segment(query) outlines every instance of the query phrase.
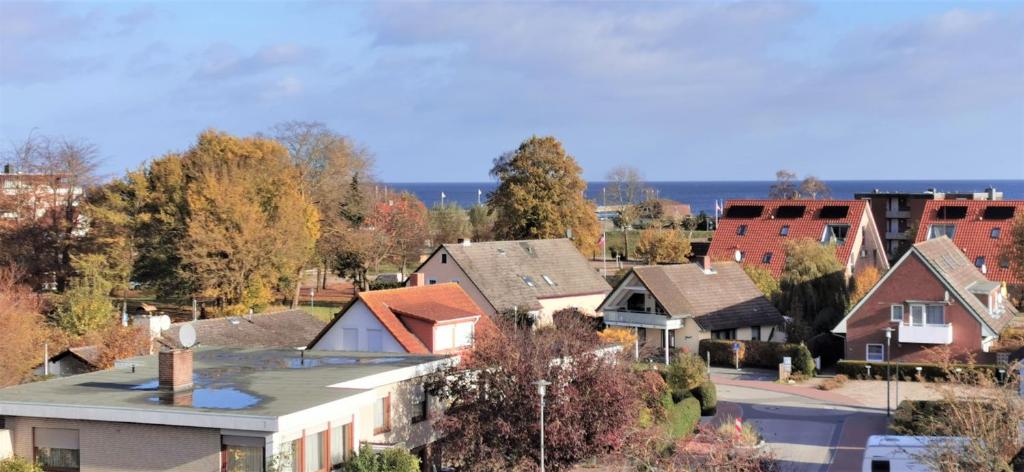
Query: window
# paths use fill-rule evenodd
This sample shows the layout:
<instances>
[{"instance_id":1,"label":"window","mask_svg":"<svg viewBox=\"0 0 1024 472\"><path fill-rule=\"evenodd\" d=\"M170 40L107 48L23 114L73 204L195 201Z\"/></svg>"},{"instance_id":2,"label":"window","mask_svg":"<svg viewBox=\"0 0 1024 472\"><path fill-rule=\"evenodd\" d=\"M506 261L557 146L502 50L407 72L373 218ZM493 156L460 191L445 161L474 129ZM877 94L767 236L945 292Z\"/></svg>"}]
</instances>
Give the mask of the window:
<instances>
[{"instance_id":1,"label":"window","mask_svg":"<svg viewBox=\"0 0 1024 472\"><path fill-rule=\"evenodd\" d=\"M911 310L911 314L910 325L917 326L924 326L925 305L915 304L910 306Z\"/></svg>"},{"instance_id":2,"label":"window","mask_svg":"<svg viewBox=\"0 0 1024 472\"><path fill-rule=\"evenodd\" d=\"M80 467L79 454L79 431L72 429L40 428L33 428L33 437L34 455L38 464L48 471L78 471Z\"/></svg>"},{"instance_id":3,"label":"window","mask_svg":"<svg viewBox=\"0 0 1024 472\"><path fill-rule=\"evenodd\" d=\"M301 465L301 455L300 457L302 439L301 437L292 441L282 444L281 451L281 456L283 463L282 472L299 472Z\"/></svg>"},{"instance_id":4,"label":"window","mask_svg":"<svg viewBox=\"0 0 1024 472\"><path fill-rule=\"evenodd\" d=\"M974 265L979 268L980 268L985 265L985 257L983 256L977 256L974 262Z\"/></svg>"},{"instance_id":5,"label":"window","mask_svg":"<svg viewBox=\"0 0 1024 472\"><path fill-rule=\"evenodd\" d=\"M955 233L955 225L950 224L944 225L935 224L930 226L928 234L928 239L932 239L937 238L942 236L946 236L951 239L952 239Z\"/></svg>"},{"instance_id":6,"label":"window","mask_svg":"<svg viewBox=\"0 0 1024 472\"><path fill-rule=\"evenodd\" d=\"M641 346L646 345L647 339L647 329L645 328L639 328L637 331L637 340L639 345Z\"/></svg>"},{"instance_id":7,"label":"window","mask_svg":"<svg viewBox=\"0 0 1024 472\"><path fill-rule=\"evenodd\" d=\"M871 464L870 472L890 472L891 468L890 461L886 460L872 459Z\"/></svg>"},{"instance_id":8,"label":"window","mask_svg":"<svg viewBox=\"0 0 1024 472\"><path fill-rule=\"evenodd\" d=\"M359 347L359 342L358 329L354 328L343 328L342 333L343 337L342 342L342 349L345 350L356 351L360 350Z\"/></svg>"},{"instance_id":9,"label":"window","mask_svg":"<svg viewBox=\"0 0 1024 472\"><path fill-rule=\"evenodd\" d=\"M753 326L749 329L751 329L751 340L758 341L762 340L761 339L761 327L759 326Z\"/></svg>"},{"instance_id":10,"label":"window","mask_svg":"<svg viewBox=\"0 0 1024 472\"><path fill-rule=\"evenodd\" d=\"M428 416L428 399L423 384L418 384L412 394L411 423L414 424L426 420Z\"/></svg>"},{"instance_id":11,"label":"window","mask_svg":"<svg viewBox=\"0 0 1024 472\"><path fill-rule=\"evenodd\" d=\"M712 339L719 339L732 340L736 339L736 329L728 329L726 330L720 330L712 331Z\"/></svg>"},{"instance_id":12,"label":"window","mask_svg":"<svg viewBox=\"0 0 1024 472\"><path fill-rule=\"evenodd\" d=\"M737 229L737 233L736 234L740 236L744 236L746 233L747 229L747 225L739 225Z\"/></svg>"},{"instance_id":13,"label":"window","mask_svg":"<svg viewBox=\"0 0 1024 472\"><path fill-rule=\"evenodd\" d=\"M999 260L999 267L1002 268L1009 268L1009 258L1006 256L1002 256Z\"/></svg>"},{"instance_id":14,"label":"window","mask_svg":"<svg viewBox=\"0 0 1024 472\"><path fill-rule=\"evenodd\" d=\"M265 439L261 437L234 436L222 435L221 458L222 472L263 472L264 468L265 444Z\"/></svg>"},{"instance_id":15,"label":"window","mask_svg":"<svg viewBox=\"0 0 1024 472\"><path fill-rule=\"evenodd\" d=\"M441 263L443 264L447 264L448 260L448 256L446 253L442 253L441 256Z\"/></svg>"},{"instance_id":16,"label":"window","mask_svg":"<svg viewBox=\"0 0 1024 472\"><path fill-rule=\"evenodd\" d=\"M926 324L931 325L945 325L944 316L944 306L940 305L927 305Z\"/></svg>"},{"instance_id":17,"label":"window","mask_svg":"<svg viewBox=\"0 0 1024 472\"><path fill-rule=\"evenodd\" d=\"M991 239L999 239L999 238L1001 234L1001 228L997 227L991 229L990 235Z\"/></svg>"},{"instance_id":18,"label":"window","mask_svg":"<svg viewBox=\"0 0 1024 472\"><path fill-rule=\"evenodd\" d=\"M535 283L531 276L522 276L522 278L525 284L530 287L535 287Z\"/></svg>"},{"instance_id":19,"label":"window","mask_svg":"<svg viewBox=\"0 0 1024 472\"><path fill-rule=\"evenodd\" d=\"M557 286L557 284L547 275L542 275L543 280L550 286Z\"/></svg>"},{"instance_id":20,"label":"window","mask_svg":"<svg viewBox=\"0 0 1024 472\"><path fill-rule=\"evenodd\" d=\"M772 252L765 252L762 258L762 263L766 264L770 264L773 256Z\"/></svg>"},{"instance_id":21,"label":"window","mask_svg":"<svg viewBox=\"0 0 1024 472\"><path fill-rule=\"evenodd\" d=\"M902 322L904 315L904 307L901 303L897 305L891 305L890 310L890 322Z\"/></svg>"},{"instance_id":22,"label":"window","mask_svg":"<svg viewBox=\"0 0 1024 472\"><path fill-rule=\"evenodd\" d=\"M383 351L383 334L382 330L378 329L367 329L367 350L373 352L379 352Z\"/></svg>"},{"instance_id":23,"label":"window","mask_svg":"<svg viewBox=\"0 0 1024 472\"><path fill-rule=\"evenodd\" d=\"M780 236L788 236L789 230L789 225L785 225L781 227L780 232L779 231Z\"/></svg>"},{"instance_id":24,"label":"window","mask_svg":"<svg viewBox=\"0 0 1024 472\"><path fill-rule=\"evenodd\" d=\"M351 424L332 427L330 437L331 464L336 469L349 457L351 456L352 450L351 446L352 442L352 437Z\"/></svg>"},{"instance_id":25,"label":"window","mask_svg":"<svg viewBox=\"0 0 1024 472\"><path fill-rule=\"evenodd\" d=\"M325 469L324 458L326 451L326 431L322 431L317 433L306 435L303 452L304 458L304 472L316 472Z\"/></svg>"},{"instance_id":26,"label":"window","mask_svg":"<svg viewBox=\"0 0 1024 472\"><path fill-rule=\"evenodd\" d=\"M826 225L822 240L823 243L834 243L838 245L842 245L844 244L849 232L849 225L831 225Z\"/></svg>"},{"instance_id":27,"label":"window","mask_svg":"<svg viewBox=\"0 0 1024 472\"><path fill-rule=\"evenodd\" d=\"M641 293L634 293L626 300L627 310L633 312L642 312L646 311L646 299L645 294Z\"/></svg>"},{"instance_id":28,"label":"window","mask_svg":"<svg viewBox=\"0 0 1024 472\"><path fill-rule=\"evenodd\" d=\"M391 397L389 393L387 396L379 399L374 405L374 434L381 434L390 431L391 427L391 412L390 403Z\"/></svg>"},{"instance_id":29,"label":"window","mask_svg":"<svg viewBox=\"0 0 1024 472\"><path fill-rule=\"evenodd\" d=\"M884 361L884 344L867 344L866 349L866 360L870 362L880 362Z\"/></svg>"},{"instance_id":30,"label":"window","mask_svg":"<svg viewBox=\"0 0 1024 472\"><path fill-rule=\"evenodd\" d=\"M428 282L429 285L432 285L437 284L437 280L435 279L429 279Z\"/></svg>"}]
</instances>

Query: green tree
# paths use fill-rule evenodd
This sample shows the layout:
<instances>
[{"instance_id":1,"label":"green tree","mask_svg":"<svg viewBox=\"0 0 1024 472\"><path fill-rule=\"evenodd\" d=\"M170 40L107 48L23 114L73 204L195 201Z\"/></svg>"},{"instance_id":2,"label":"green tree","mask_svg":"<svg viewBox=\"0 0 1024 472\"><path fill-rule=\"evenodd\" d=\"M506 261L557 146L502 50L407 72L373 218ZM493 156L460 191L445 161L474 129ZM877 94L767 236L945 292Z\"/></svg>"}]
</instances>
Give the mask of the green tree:
<instances>
[{"instance_id":1,"label":"green tree","mask_svg":"<svg viewBox=\"0 0 1024 472\"><path fill-rule=\"evenodd\" d=\"M42 467L27 460L20 457L16 456L0 460L0 472L43 472Z\"/></svg>"},{"instance_id":2,"label":"green tree","mask_svg":"<svg viewBox=\"0 0 1024 472\"><path fill-rule=\"evenodd\" d=\"M344 462L341 469L344 472L418 472L420 468L420 460L407 451L397 447L388 448L378 453L373 451L370 446L363 444L357 454Z\"/></svg>"},{"instance_id":3,"label":"green tree","mask_svg":"<svg viewBox=\"0 0 1024 472\"><path fill-rule=\"evenodd\" d=\"M666 381L674 395L677 397L685 396L692 390L698 387L708 379L708 373L706 365L699 355L688 353L680 353L674 357L667 368Z\"/></svg>"},{"instance_id":4,"label":"green tree","mask_svg":"<svg viewBox=\"0 0 1024 472\"><path fill-rule=\"evenodd\" d=\"M553 137L540 137L534 136L522 142L516 150L507 153L496 159L490 174L499 180L498 188L489 195L488 205L496 214L495 229L496 237L503 239L533 239L560 238L570 235L579 249L586 254L593 253L600 232L594 204L585 198L586 182L581 175L582 170L574 158L566 153L559 141Z\"/></svg>"},{"instance_id":5,"label":"green tree","mask_svg":"<svg viewBox=\"0 0 1024 472\"><path fill-rule=\"evenodd\" d=\"M690 244L680 231L648 228L642 231L636 249L636 254L648 264L681 263L685 263L692 253Z\"/></svg>"},{"instance_id":6,"label":"green tree","mask_svg":"<svg viewBox=\"0 0 1024 472\"><path fill-rule=\"evenodd\" d=\"M433 244L454 243L459 239L468 237L471 233L470 222L466 211L456 204L446 204L444 205L436 205L429 210L429 217L430 235Z\"/></svg>"},{"instance_id":7,"label":"green tree","mask_svg":"<svg viewBox=\"0 0 1024 472\"><path fill-rule=\"evenodd\" d=\"M111 302L110 295L112 284L103 277L105 262L103 255L94 254L75 258L74 263L78 275L72 279L68 289L57 297L52 315L55 324L63 330L75 336L80 336L101 329L116 320L116 309Z\"/></svg>"},{"instance_id":8,"label":"green tree","mask_svg":"<svg viewBox=\"0 0 1024 472\"><path fill-rule=\"evenodd\" d=\"M815 334L832 329L845 312L848 305L847 285L843 267L836 258L834 245L824 245L812 239L799 239L786 242L786 261L780 280L780 293L777 304L780 311L810 326Z\"/></svg>"},{"instance_id":9,"label":"green tree","mask_svg":"<svg viewBox=\"0 0 1024 472\"><path fill-rule=\"evenodd\" d=\"M774 278L769 270L763 267L750 265L743 266L745 272L758 289L770 300L776 300L780 292L780 286L779 281Z\"/></svg>"},{"instance_id":10,"label":"green tree","mask_svg":"<svg viewBox=\"0 0 1024 472\"><path fill-rule=\"evenodd\" d=\"M1011 269L1018 278L1024 280L1024 215L1018 215L1015 219L1011 227L1008 240L1003 247L1003 252L1000 257L1008 262Z\"/></svg>"},{"instance_id":11,"label":"green tree","mask_svg":"<svg viewBox=\"0 0 1024 472\"><path fill-rule=\"evenodd\" d=\"M815 366L812 354L808 348L804 343L801 343L797 349L794 357L792 361L794 371L799 372L811 377L815 376Z\"/></svg>"},{"instance_id":12,"label":"green tree","mask_svg":"<svg viewBox=\"0 0 1024 472\"><path fill-rule=\"evenodd\" d=\"M471 229L471 238L475 241L490 241L494 239L494 216L489 210L486 205L475 205L469 208L468 213L469 222Z\"/></svg>"},{"instance_id":13,"label":"green tree","mask_svg":"<svg viewBox=\"0 0 1024 472\"><path fill-rule=\"evenodd\" d=\"M359 180L358 174L354 174L348 186L345 199L339 203L339 217L350 225L357 228L362 226L365 220L367 212L367 205L363 188Z\"/></svg>"}]
</instances>

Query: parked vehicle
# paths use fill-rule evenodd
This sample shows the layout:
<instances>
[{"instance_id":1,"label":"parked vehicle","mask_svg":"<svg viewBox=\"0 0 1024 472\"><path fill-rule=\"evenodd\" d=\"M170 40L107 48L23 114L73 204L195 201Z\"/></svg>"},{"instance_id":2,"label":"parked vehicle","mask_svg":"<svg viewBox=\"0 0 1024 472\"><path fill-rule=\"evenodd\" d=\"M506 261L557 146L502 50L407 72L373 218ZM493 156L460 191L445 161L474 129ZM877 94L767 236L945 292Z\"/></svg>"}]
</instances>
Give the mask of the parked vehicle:
<instances>
[{"instance_id":1,"label":"parked vehicle","mask_svg":"<svg viewBox=\"0 0 1024 472\"><path fill-rule=\"evenodd\" d=\"M900 436L886 435L871 435L866 443L862 468L862 472L918 472L933 471L931 467L921 463L920 457L927 453L928 447L945 442L963 442L965 438L959 437Z\"/></svg>"}]
</instances>

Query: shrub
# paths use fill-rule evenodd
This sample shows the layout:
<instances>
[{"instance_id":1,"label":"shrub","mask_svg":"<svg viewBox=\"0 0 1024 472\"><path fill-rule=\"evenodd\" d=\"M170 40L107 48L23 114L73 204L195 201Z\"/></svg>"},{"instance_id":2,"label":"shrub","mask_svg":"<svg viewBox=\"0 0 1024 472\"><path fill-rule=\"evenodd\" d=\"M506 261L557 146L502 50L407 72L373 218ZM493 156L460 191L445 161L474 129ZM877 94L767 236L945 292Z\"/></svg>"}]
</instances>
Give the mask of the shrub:
<instances>
[{"instance_id":1,"label":"shrub","mask_svg":"<svg viewBox=\"0 0 1024 472\"><path fill-rule=\"evenodd\" d=\"M632 349L637 338L633 330L627 328L609 327L598 333L598 336L603 343L608 344L615 344L623 346L631 350Z\"/></svg>"},{"instance_id":2,"label":"shrub","mask_svg":"<svg viewBox=\"0 0 1024 472\"><path fill-rule=\"evenodd\" d=\"M700 357L692 354L680 353L672 360L666 371L666 380L672 393L676 397L676 401L688 395L690 391L697 387L706 380L708 375L706 367Z\"/></svg>"},{"instance_id":3,"label":"shrub","mask_svg":"<svg viewBox=\"0 0 1024 472\"><path fill-rule=\"evenodd\" d=\"M700 403L702 416L710 416L715 414L717 407L717 391L713 382L705 381L692 391L693 396L698 399Z\"/></svg>"},{"instance_id":4,"label":"shrub","mask_svg":"<svg viewBox=\"0 0 1024 472\"><path fill-rule=\"evenodd\" d=\"M670 399L666 401L672 405L666 408L667 412L667 422L666 426L668 434L674 439L681 439L687 437L694 431L701 415L701 410L700 403L695 397L687 397L679 402L675 402Z\"/></svg>"},{"instance_id":5,"label":"shrub","mask_svg":"<svg viewBox=\"0 0 1024 472\"><path fill-rule=\"evenodd\" d=\"M716 432L721 437L727 439L737 439L738 444L745 446L756 446L761 440L760 434L751 423L747 422L742 423L738 438L735 426L735 418L731 417L727 417L719 426Z\"/></svg>"},{"instance_id":6,"label":"shrub","mask_svg":"<svg viewBox=\"0 0 1024 472\"><path fill-rule=\"evenodd\" d=\"M657 371L651 370L647 370L637 373L638 382L637 387L638 394L646 409L651 415L655 421L660 421L664 419L665 412L662 400L668 392L668 387L664 379Z\"/></svg>"},{"instance_id":7,"label":"shrub","mask_svg":"<svg viewBox=\"0 0 1024 472\"><path fill-rule=\"evenodd\" d=\"M788 344L759 341L748 341L704 339L699 342L699 354L701 359L705 359L710 352L712 365L725 366L730 367L734 366L734 355L732 349L733 343L740 344L739 357L741 366L770 368L774 369L783 361L783 357L793 357L794 370L798 370L797 364L800 353L801 345L797 344ZM813 357L810 362L811 369L799 371L813 375ZM808 350L807 355L811 355Z\"/></svg>"},{"instance_id":8,"label":"shrub","mask_svg":"<svg viewBox=\"0 0 1024 472\"><path fill-rule=\"evenodd\" d=\"M841 387L846 384L849 379L846 375L842 374L838 374L834 377L826 380L819 384L818 388L822 390L832 390Z\"/></svg>"},{"instance_id":9,"label":"shrub","mask_svg":"<svg viewBox=\"0 0 1024 472\"><path fill-rule=\"evenodd\" d=\"M381 279L375 279L368 284L368 290L383 290L400 288L406 285L402 282L394 281L389 281Z\"/></svg>"},{"instance_id":10,"label":"shrub","mask_svg":"<svg viewBox=\"0 0 1024 472\"><path fill-rule=\"evenodd\" d=\"M43 469L39 466L28 461L20 457L15 456L6 459L0 460L0 472L43 472Z\"/></svg>"},{"instance_id":11,"label":"shrub","mask_svg":"<svg viewBox=\"0 0 1024 472\"><path fill-rule=\"evenodd\" d=\"M376 454L369 445L363 445L355 456L343 463L341 470L345 472L418 472L420 468L419 459L403 449L395 447L386 449Z\"/></svg>"},{"instance_id":12,"label":"shrub","mask_svg":"<svg viewBox=\"0 0 1024 472\"><path fill-rule=\"evenodd\" d=\"M813 358L809 350L806 345L800 344L795 351L792 362L793 371L801 373L809 377L813 377L815 374L815 366Z\"/></svg>"},{"instance_id":13,"label":"shrub","mask_svg":"<svg viewBox=\"0 0 1024 472\"><path fill-rule=\"evenodd\" d=\"M963 369L959 379L975 380L985 379L993 381L997 378L999 367L994 365L953 364L949 365L925 364L901 364L897 365L893 363L890 367L890 372L894 378L905 381L912 381L919 380L916 368L922 367L920 376L925 380L950 380L957 377L956 368ZM871 365L871 378L886 379L886 362L872 362L844 360L837 363L836 368L837 372L846 375L851 378L862 379L867 378L866 371L866 366Z\"/></svg>"}]
</instances>

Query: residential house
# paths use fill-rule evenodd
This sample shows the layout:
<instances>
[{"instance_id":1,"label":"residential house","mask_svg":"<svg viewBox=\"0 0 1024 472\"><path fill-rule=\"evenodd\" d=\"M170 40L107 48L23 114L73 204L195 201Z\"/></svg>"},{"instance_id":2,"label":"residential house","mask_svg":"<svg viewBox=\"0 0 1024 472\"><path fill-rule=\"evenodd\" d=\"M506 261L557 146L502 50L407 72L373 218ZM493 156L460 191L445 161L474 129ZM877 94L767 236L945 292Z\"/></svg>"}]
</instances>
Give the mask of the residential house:
<instances>
[{"instance_id":1,"label":"residential house","mask_svg":"<svg viewBox=\"0 0 1024 472\"><path fill-rule=\"evenodd\" d=\"M307 344L310 350L334 350L428 354L453 353L471 346L477 329L492 325L490 319L457 283L413 286L394 289L359 292L354 300ZM413 281L422 280L414 274Z\"/></svg>"},{"instance_id":2,"label":"residential house","mask_svg":"<svg viewBox=\"0 0 1024 472\"><path fill-rule=\"evenodd\" d=\"M787 241L804 238L834 245L836 256L848 277L867 267L873 266L883 272L889 268L879 233L867 201L861 200L730 200L726 204L708 253L715 260L734 260L746 265L765 268L776 278L781 276L785 263L785 245Z\"/></svg>"},{"instance_id":3,"label":"residential house","mask_svg":"<svg viewBox=\"0 0 1024 472\"><path fill-rule=\"evenodd\" d=\"M1004 194L988 187L984 192L942 192L932 189L921 192L882 191L876 188L873 192L853 194L855 199L865 199L869 201L874 218L879 227L879 232L882 237L885 251L890 262L894 262L915 241L916 230L919 226L927 202L933 200L1001 200Z\"/></svg>"},{"instance_id":4,"label":"residential house","mask_svg":"<svg viewBox=\"0 0 1024 472\"><path fill-rule=\"evenodd\" d=\"M205 346L249 348L293 348L305 346L320 333L327 323L303 310L298 309L278 312L206 319L189 322L172 324L169 328L159 333L160 339L171 346L180 347L178 333L182 326L189 324L194 328L198 345Z\"/></svg>"},{"instance_id":5,"label":"residential house","mask_svg":"<svg viewBox=\"0 0 1024 472\"><path fill-rule=\"evenodd\" d=\"M608 296L599 307L606 325L635 329L637 336L637 353L644 346L660 348L667 364L672 349L681 349L697 353L700 339L728 339L785 342L784 318L748 277L740 264L732 262L713 262L705 256L703 263L633 267Z\"/></svg>"},{"instance_id":6,"label":"residential house","mask_svg":"<svg viewBox=\"0 0 1024 472\"><path fill-rule=\"evenodd\" d=\"M423 377L454 362L455 358L357 353L196 348L164 351L158 355L133 358L112 369L0 389L0 451L9 451L53 471L100 472L122 470L261 472L274 462L284 471L327 471L344 461L361 445L408 448L425 460L424 470L437 463L432 422L443 410L424 390Z\"/></svg>"},{"instance_id":7,"label":"residential house","mask_svg":"<svg viewBox=\"0 0 1024 472\"><path fill-rule=\"evenodd\" d=\"M41 365L34 370L35 375L47 375L58 377L81 374L95 370L99 367L100 350L97 346L89 345L68 348L52 356L50 356L45 367Z\"/></svg>"},{"instance_id":8,"label":"residential house","mask_svg":"<svg viewBox=\"0 0 1024 472\"><path fill-rule=\"evenodd\" d=\"M949 237L975 267L983 272L989 280L1004 282L1013 286L1024 284L1024 280L1016 275L1009 259L1004 252L1010 241L1011 230L1016 217L1024 215L1024 200L982 201L928 201L925 207L915 240L919 242L943 236Z\"/></svg>"},{"instance_id":9,"label":"residential house","mask_svg":"<svg viewBox=\"0 0 1024 472\"><path fill-rule=\"evenodd\" d=\"M596 314L598 306L612 288L591 264L575 247L570 239L546 239L540 240L477 242L466 241L455 244L445 244L437 248L415 272L423 275L426 284L457 282L485 313L492 316L507 311L527 312L533 315L542 323L549 321L552 314L562 309L574 307L588 314Z\"/></svg>"},{"instance_id":10,"label":"residential house","mask_svg":"<svg viewBox=\"0 0 1024 472\"><path fill-rule=\"evenodd\" d=\"M989 349L1018 312L1007 300L1002 284L989 280L948 237L943 235L914 245L848 313L832 332L845 337L846 359L879 362L889 360L919 363L936 362L939 355L935 348L940 348L962 361L971 358L982 363L995 361ZM891 352L887 353L886 329L891 329L888 344Z\"/></svg>"}]
</instances>

